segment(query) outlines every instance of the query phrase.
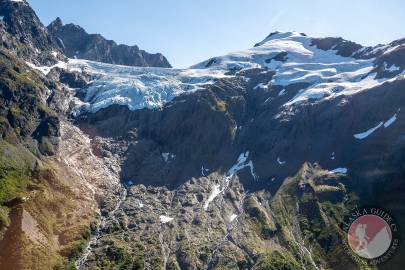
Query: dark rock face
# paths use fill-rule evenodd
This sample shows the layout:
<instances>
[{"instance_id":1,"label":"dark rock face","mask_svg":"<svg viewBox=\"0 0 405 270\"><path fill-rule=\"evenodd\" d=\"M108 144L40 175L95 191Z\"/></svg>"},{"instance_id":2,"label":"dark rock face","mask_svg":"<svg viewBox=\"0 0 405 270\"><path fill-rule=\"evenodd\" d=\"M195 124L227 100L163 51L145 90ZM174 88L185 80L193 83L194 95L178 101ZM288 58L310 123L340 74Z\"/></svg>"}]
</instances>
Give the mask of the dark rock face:
<instances>
[{"instance_id":1,"label":"dark rock face","mask_svg":"<svg viewBox=\"0 0 405 270\"><path fill-rule=\"evenodd\" d=\"M58 18L47 27L50 34L54 36L61 50L70 58L77 58L90 60L107 63L132 66L157 67L172 67L162 54L150 54L140 49L136 46L118 45L113 41L105 39L104 37L98 34L88 34L84 29L77 25L71 24L63 25L62 20Z\"/></svg>"},{"instance_id":2,"label":"dark rock face","mask_svg":"<svg viewBox=\"0 0 405 270\"><path fill-rule=\"evenodd\" d=\"M336 50L336 54L345 57L353 56L352 55L363 47L359 44L349 41L345 40L342 38L326 37L328 38L316 38L312 39L312 45L317 47L318 49L327 50Z\"/></svg>"},{"instance_id":3,"label":"dark rock face","mask_svg":"<svg viewBox=\"0 0 405 270\"><path fill-rule=\"evenodd\" d=\"M34 130L33 136L39 143L39 149L42 154L50 156L57 154L57 149L59 142L58 138L60 137L60 125L59 118L55 116L51 116L42 120L35 131Z\"/></svg>"},{"instance_id":4,"label":"dark rock face","mask_svg":"<svg viewBox=\"0 0 405 270\"><path fill-rule=\"evenodd\" d=\"M391 78L401 73L405 68L405 42L400 45L393 45L392 49L387 52L376 58L375 63L375 68L373 71L377 73L376 78L380 79L381 78Z\"/></svg>"},{"instance_id":5,"label":"dark rock face","mask_svg":"<svg viewBox=\"0 0 405 270\"><path fill-rule=\"evenodd\" d=\"M6 49L24 59L38 65L51 65L56 63L57 59L52 55L52 51L58 51L58 48L35 13L26 1L17 2L6 0L0 0L0 16L3 18L0 21L0 46Z\"/></svg>"},{"instance_id":6,"label":"dark rock face","mask_svg":"<svg viewBox=\"0 0 405 270\"><path fill-rule=\"evenodd\" d=\"M121 154L123 162L121 174L122 179L133 191L145 186L156 194L175 194L180 197L191 196L190 192L182 193L178 190L188 185L196 189L205 185L193 179L204 179L203 168L224 175L236 161L241 153L248 151L257 177L253 177L248 167L237 173L241 186L230 190L224 197L225 203L243 203L249 221L242 222L239 229L230 233L237 234L241 232L249 222L255 224L254 232L262 239L266 240L280 237L280 231L285 225L277 216L277 196L293 197L292 211L298 211L292 218L309 221L296 226L307 232L314 241L318 241L323 252L328 252L343 245L331 230L330 222L340 224L337 220L325 220L336 216L324 212L331 204L342 217L349 206L341 208L350 192L357 194L361 204L381 204L398 218L405 204L403 193L404 157L405 143L403 136L405 119L401 112L405 110L405 79L401 78L355 95L343 96L317 103L302 104L287 110L283 105L307 85L300 84L290 85L285 95L278 96L279 88L275 84L265 89L255 89L255 84L270 82L274 74L260 69L241 71L235 78L219 80L205 89L177 98L160 110L145 110L131 111L121 106L112 106L76 120L81 128L96 137L100 136L128 146ZM190 218L191 225L183 220L168 228L174 234L186 228L198 228L206 219L217 220L215 208L208 217ZM166 211L189 214L192 210L200 214L198 202L182 202L180 207L173 198ZM396 121L389 126L380 128L368 137L359 141L354 136L390 119L397 112ZM140 223L150 224L128 207L123 210L133 230L137 230ZM202 259L184 260L178 257L177 262L190 268L197 262L208 263ZM339 167L348 168L347 177L328 172ZM261 261L256 257L252 259L240 259L251 267ZM404 260L398 257L385 269L393 269ZM298 172L299 180L291 190L289 177L295 176ZM343 256L342 261L336 262L340 267L350 265L351 261ZM260 204L256 202L258 193L265 197ZM225 265L219 259L207 265ZM234 235L236 241L246 241L241 235ZM250 194L245 200L240 190L244 190ZM136 207L135 200L143 191L132 199L132 207ZM226 256L227 251L223 250L217 256ZM326 234L317 234L318 230L327 230ZM334 264L330 258L322 264ZM178 245L182 241L172 240L173 245ZM265 208L266 203L271 204L271 211ZM248 246L244 246L246 253L252 252ZM160 195L159 201L171 196ZM307 162L318 165L307 167ZM159 193L153 189L165 189ZM177 205L181 210L173 210ZM199 190L196 194L205 194Z\"/></svg>"},{"instance_id":7,"label":"dark rock face","mask_svg":"<svg viewBox=\"0 0 405 270\"><path fill-rule=\"evenodd\" d=\"M31 137L43 145L46 140L55 147L57 147L59 134L59 121L55 114L47 108L46 102L49 95L50 87L54 85L34 72L30 71L26 65L7 52L0 51L0 105L1 139L17 142L28 141ZM40 146L40 151L44 154L52 155L55 151L41 151L45 149Z\"/></svg>"},{"instance_id":8,"label":"dark rock face","mask_svg":"<svg viewBox=\"0 0 405 270\"><path fill-rule=\"evenodd\" d=\"M70 88L79 89L83 89L88 86L92 78L92 76L83 72L71 72L64 69L59 68L55 67L57 68L53 68L47 75L47 79L48 78L52 80L60 82L70 87Z\"/></svg>"}]
</instances>

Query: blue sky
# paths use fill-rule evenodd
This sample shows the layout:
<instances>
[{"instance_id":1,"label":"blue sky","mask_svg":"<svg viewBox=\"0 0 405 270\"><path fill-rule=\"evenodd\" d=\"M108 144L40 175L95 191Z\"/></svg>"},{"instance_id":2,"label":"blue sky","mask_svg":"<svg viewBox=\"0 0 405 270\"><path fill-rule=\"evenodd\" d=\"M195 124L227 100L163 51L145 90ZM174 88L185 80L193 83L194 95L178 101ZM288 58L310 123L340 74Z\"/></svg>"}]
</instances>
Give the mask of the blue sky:
<instances>
[{"instance_id":1,"label":"blue sky","mask_svg":"<svg viewBox=\"0 0 405 270\"><path fill-rule=\"evenodd\" d=\"M405 1L401 0L248 0L83 0L57 1L53 0L28 0L41 19L46 25L59 15L66 24L71 22L81 25L90 33L100 33L107 38L130 45L137 45L148 52L161 52L167 57L174 67L186 67L211 57L226 54L227 52L249 48L266 37L271 32L278 30L303 32L315 37L330 36L340 36L367 45L386 43L405 36Z\"/></svg>"}]
</instances>

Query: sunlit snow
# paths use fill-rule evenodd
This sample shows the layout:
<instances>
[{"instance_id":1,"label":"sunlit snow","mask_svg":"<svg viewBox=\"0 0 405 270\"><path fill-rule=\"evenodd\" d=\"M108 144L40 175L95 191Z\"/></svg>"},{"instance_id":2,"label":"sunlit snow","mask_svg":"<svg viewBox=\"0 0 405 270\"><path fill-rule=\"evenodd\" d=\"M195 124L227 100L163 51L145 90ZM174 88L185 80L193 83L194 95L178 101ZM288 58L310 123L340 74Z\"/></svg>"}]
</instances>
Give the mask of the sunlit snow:
<instances>
[{"instance_id":1,"label":"sunlit snow","mask_svg":"<svg viewBox=\"0 0 405 270\"><path fill-rule=\"evenodd\" d=\"M221 70L227 70L255 68L266 68L277 71L273 78L272 83L276 85L286 86L295 83L306 83L309 85L301 91L284 105L288 106L310 100L322 99L327 97L330 98L340 95L351 95L363 90L372 88L385 82L388 79L375 79L375 74L371 73L374 68L373 63L374 59L361 60L349 57L343 57L336 54L336 51L332 50L325 51L312 46L312 39L298 32L276 32L265 39L255 47L244 51L240 51L221 56L203 62L191 67L205 69L209 63L208 69ZM272 59L281 53L286 54L285 62ZM379 50L387 50L387 48L379 48Z\"/></svg>"},{"instance_id":2,"label":"sunlit snow","mask_svg":"<svg viewBox=\"0 0 405 270\"><path fill-rule=\"evenodd\" d=\"M46 75L50 72L52 68L56 68L56 67L64 69L67 68L67 63L63 62L64 61L59 61L58 63L52 66L37 66L32 63L28 62L26 62L27 65L33 69L37 70L41 72L45 75Z\"/></svg>"},{"instance_id":3,"label":"sunlit snow","mask_svg":"<svg viewBox=\"0 0 405 270\"><path fill-rule=\"evenodd\" d=\"M114 104L127 106L131 110L144 109L142 108L154 109L162 107L179 95L201 89L203 85L209 84L213 83L216 79L225 77L224 72L209 70L177 69L145 67L134 67L114 65L84 60L70 59L67 65L68 69L72 71L85 71L96 76L92 84L86 91L86 95L84 99L84 103L76 108L75 115L85 112L93 113L103 108L109 107Z\"/></svg>"},{"instance_id":4,"label":"sunlit snow","mask_svg":"<svg viewBox=\"0 0 405 270\"><path fill-rule=\"evenodd\" d=\"M363 139L367 138L369 136L383 125L383 122L380 122L378 125L364 132L360 133L354 135L355 138L360 140Z\"/></svg>"},{"instance_id":5,"label":"sunlit snow","mask_svg":"<svg viewBox=\"0 0 405 270\"><path fill-rule=\"evenodd\" d=\"M360 140L363 139L367 138L369 136L378 129L384 126L384 128L388 128L390 126L397 120L397 116L400 111L400 109L398 109L397 113L396 113L386 121L384 122L382 121L376 126L367 130L367 131L360 133L354 135L355 138Z\"/></svg>"},{"instance_id":6,"label":"sunlit snow","mask_svg":"<svg viewBox=\"0 0 405 270\"><path fill-rule=\"evenodd\" d=\"M220 194L225 191L229 184L232 177L239 171L247 167L251 168L250 169L250 172L252 176L255 180L257 179L257 175L255 173L253 164L252 160L248 160L249 155L249 151L245 151L247 152L240 154L236 163L227 172L221 187L221 185L217 184L214 185L210 194L207 200L204 205L204 210L208 209L210 203Z\"/></svg>"},{"instance_id":7,"label":"sunlit snow","mask_svg":"<svg viewBox=\"0 0 405 270\"><path fill-rule=\"evenodd\" d=\"M240 170L241 170L246 167L249 167L250 169L251 174L254 179L258 178L257 177L254 171L254 168L252 160L248 161L249 151L246 152L241 154L240 155L236 164L231 167L226 175L232 177L237 172Z\"/></svg>"},{"instance_id":8,"label":"sunlit snow","mask_svg":"<svg viewBox=\"0 0 405 270\"><path fill-rule=\"evenodd\" d=\"M283 165L286 163L285 161L281 161L281 160L278 156L277 160L278 164Z\"/></svg>"},{"instance_id":9,"label":"sunlit snow","mask_svg":"<svg viewBox=\"0 0 405 270\"><path fill-rule=\"evenodd\" d=\"M386 128L393 124L397 119L397 114L399 113L395 113L393 116L384 123L384 127Z\"/></svg>"},{"instance_id":10,"label":"sunlit snow","mask_svg":"<svg viewBox=\"0 0 405 270\"><path fill-rule=\"evenodd\" d=\"M345 174L349 171L348 170L347 168L335 168L337 169L334 169L328 172L331 174Z\"/></svg>"},{"instance_id":11,"label":"sunlit snow","mask_svg":"<svg viewBox=\"0 0 405 270\"><path fill-rule=\"evenodd\" d=\"M237 218L237 215L236 214L232 214L229 218L229 221L232 222Z\"/></svg>"},{"instance_id":12,"label":"sunlit snow","mask_svg":"<svg viewBox=\"0 0 405 270\"><path fill-rule=\"evenodd\" d=\"M209 204L224 190L221 190L220 185L214 185L210 195L209 196L209 197L205 203L204 206L204 210L207 210L209 206Z\"/></svg>"},{"instance_id":13,"label":"sunlit snow","mask_svg":"<svg viewBox=\"0 0 405 270\"><path fill-rule=\"evenodd\" d=\"M390 72L396 72L401 70L402 69L394 64L392 64L389 68L388 65L385 61L384 63L384 66L385 70L389 71Z\"/></svg>"},{"instance_id":14,"label":"sunlit snow","mask_svg":"<svg viewBox=\"0 0 405 270\"><path fill-rule=\"evenodd\" d=\"M263 83L261 83L254 87L255 91L257 89L267 89L268 88L267 84Z\"/></svg>"},{"instance_id":15,"label":"sunlit snow","mask_svg":"<svg viewBox=\"0 0 405 270\"><path fill-rule=\"evenodd\" d=\"M173 220L173 219L174 218L170 217L164 215L162 215L158 218L160 218L160 222L163 224L167 223Z\"/></svg>"}]
</instances>

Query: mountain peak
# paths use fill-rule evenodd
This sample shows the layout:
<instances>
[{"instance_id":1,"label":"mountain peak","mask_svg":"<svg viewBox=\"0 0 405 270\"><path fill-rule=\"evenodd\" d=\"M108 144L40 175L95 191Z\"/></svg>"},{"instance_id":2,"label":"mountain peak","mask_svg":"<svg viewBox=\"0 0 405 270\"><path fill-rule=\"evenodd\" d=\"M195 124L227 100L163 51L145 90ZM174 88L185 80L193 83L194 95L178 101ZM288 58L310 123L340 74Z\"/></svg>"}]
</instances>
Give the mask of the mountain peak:
<instances>
[{"instance_id":1,"label":"mountain peak","mask_svg":"<svg viewBox=\"0 0 405 270\"><path fill-rule=\"evenodd\" d=\"M70 58L84 59L106 63L133 66L171 67L171 65L163 55L159 54L151 54L139 49L138 46L119 45L115 42L111 40L108 40L99 34L88 34L85 29L78 25L72 23L64 24L60 18L56 18L47 28L48 32L58 41L58 45L63 52Z\"/></svg>"},{"instance_id":2,"label":"mountain peak","mask_svg":"<svg viewBox=\"0 0 405 270\"><path fill-rule=\"evenodd\" d=\"M58 17L53 21L52 21L48 27L48 28L57 29L58 29L64 26L62 19L59 17Z\"/></svg>"},{"instance_id":3,"label":"mountain peak","mask_svg":"<svg viewBox=\"0 0 405 270\"><path fill-rule=\"evenodd\" d=\"M274 40L290 38L299 37L306 37L306 34L297 32L298 31L275 31L273 32L272 32L263 40L255 45L255 47L261 46L262 45L269 41Z\"/></svg>"},{"instance_id":4,"label":"mountain peak","mask_svg":"<svg viewBox=\"0 0 405 270\"><path fill-rule=\"evenodd\" d=\"M8 0L8 2L18 3L25 4L26 4L26 1L24 0ZM7 0L6 1L7 3Z\"/></svg>"},{"instance_id":5,"label":"mountain peak","mask_svg":"<svg viewBox=\"0 0 405 270\"><path fill-rule=\"evenodd\" d=\"M0 37L1 35L0 47L8 48L14 54L25 59L26 60L38 64L50 65L55 64L56 60L50 53L57 50L56 46L38 17L34 11L26 1L20 0L0 0L0 14L4 19L4 23L0 25Z\"/></svg>"}]
</instances>

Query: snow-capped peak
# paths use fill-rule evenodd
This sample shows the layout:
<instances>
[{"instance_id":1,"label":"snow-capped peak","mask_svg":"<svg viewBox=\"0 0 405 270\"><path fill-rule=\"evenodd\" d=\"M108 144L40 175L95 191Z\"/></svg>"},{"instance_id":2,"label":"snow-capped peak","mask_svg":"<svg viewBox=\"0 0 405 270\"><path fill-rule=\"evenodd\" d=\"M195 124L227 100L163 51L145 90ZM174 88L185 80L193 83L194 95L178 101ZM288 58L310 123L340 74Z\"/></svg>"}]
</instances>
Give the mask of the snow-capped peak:
<instances>
[{"instance_id":1,"label":"snow-capped peak","mask_svg":"<svg viewBox=\"0 0 405 270\"><path fill-rule=\"evenodd\" d=\"M306 37L306 35L305 34L294 31L290 32L279 31L275 31L275 32L270 33L264 40L256 44L255 46L260 46L270 41L275 40L288 38L297 37Z\"/></svg>"},{"instance_id":2,"label":"snow-capped peak","mask_svg":"<svg viewBox=\"0 0 405 270\"><path fill-rule=\"evenodd\" d=\"M203 89L204 85L214 83L217 79L232 76L238 76L238 71L257 68L275 72L272 78L265 81L258 81L256 91L270 91L274 85L280 86L284 89L293 84L303 85L301 90L284 102L285 107L304 102L320 100L331 98L341 95L351 95L382 84L389 79L375 77L375 59L360 59L350 56L341 56L336 44L351 43L340 38L315 39L298 32L282 32L278 31L272 33L252 48L209 59L186 69L144 68L120 66L80 60L70 60L67 67L74 70L84 66L87 72L97 75L96 79L87 91L83 104L76 108L75 113L89 112L93 113L114 104L125 105L131 110L147 108L152 109L160 108L177 96L194 90ZM318 46L317 42L322 43L328 43L331 39L333 43L328 46ZM281 91L279 97L285 99L288 93Z\"/></svg>"}]
</instances>

